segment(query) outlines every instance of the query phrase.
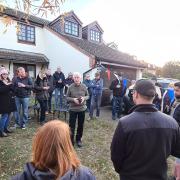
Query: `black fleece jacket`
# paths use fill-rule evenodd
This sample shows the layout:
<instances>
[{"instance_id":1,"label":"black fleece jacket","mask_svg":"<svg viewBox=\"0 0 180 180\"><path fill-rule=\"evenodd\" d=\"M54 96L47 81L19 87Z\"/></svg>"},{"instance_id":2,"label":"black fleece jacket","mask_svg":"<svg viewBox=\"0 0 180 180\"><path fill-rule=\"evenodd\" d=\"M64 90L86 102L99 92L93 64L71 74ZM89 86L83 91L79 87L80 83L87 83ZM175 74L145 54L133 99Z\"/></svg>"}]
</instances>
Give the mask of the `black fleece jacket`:
<instances>
[{"instance_id":1,"label":"black fleece jacket","mask_svg":"<svg viewBox=\"0 0 180 180\"><path fill-rule=\"evenodd\" d=\"M115 169L120 175L120 180L167 180L167 165L166 160L170 154L180 158L180 131L179 127L177 123L173 118L158 111L155 106L150 104L144 105L138 105L133 108L133 112L129 115L121 118L115 132L111 145L111 158L113 162Z\"/></svg>"}]
</instances>

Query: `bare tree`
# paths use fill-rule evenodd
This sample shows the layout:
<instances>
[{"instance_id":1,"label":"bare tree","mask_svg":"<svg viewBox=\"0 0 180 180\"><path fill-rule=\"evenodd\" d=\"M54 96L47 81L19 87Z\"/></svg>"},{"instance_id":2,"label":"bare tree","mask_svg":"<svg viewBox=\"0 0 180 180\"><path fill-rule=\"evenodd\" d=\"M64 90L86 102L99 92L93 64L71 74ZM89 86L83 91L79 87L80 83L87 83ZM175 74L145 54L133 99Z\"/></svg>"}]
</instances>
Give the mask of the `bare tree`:
<instances>
[{"instance_id":1,"label":"bare tree","mask_svg":"<svg viewBox=\"0 0 180 180\"><path fill-rule=\"evenodd\" d=\"M20 11L18 10L25 12L26 16L24 17L23 17L28 24L28 19L29 15L33 15L38 16L36 15L41 15L41 17L47 17L49 12L52 15L60 14L60 9L61 5L67 0L11 0L11 4L15 5L14 6L13 9L17 10L15 11ZM7 27L12 24L14 23L13 19L4 13L7 7L9 7L9 5L7 1L5 0L0 0L0 20L4 23L5 27L4 34L7 30ZM18 33L18 25L16 28Z\"/></svg>"},{"instance_id":2,"label":"bare tree","mask_svg":"<svg viewBox=\"0 0 180 180\"><path fill-rule=\"evenodd\" d=\"M47 13L50 12L52 14L59 13L60 11L60 6L66 1L64 0L12 0L11 3L11 4L15 4L14 5L13 9L20 10L24 12L29 15L30 14L35 14L33 15L39 14L47 16ZM9 6L8 2L5 0L0 0L0 12L3 13L4 9Z\"/></svg>"},{"instance_id":3,"label":"bare tree","mask_svg":"<svg viewBox=\"0 0 180 180\"><path fill-rule=\"evenodd\" d=\"M164 65L162 69L163 75L165 77L180 79L180 61L170 61L168 62Z\"/></svg>"}]
</instances>

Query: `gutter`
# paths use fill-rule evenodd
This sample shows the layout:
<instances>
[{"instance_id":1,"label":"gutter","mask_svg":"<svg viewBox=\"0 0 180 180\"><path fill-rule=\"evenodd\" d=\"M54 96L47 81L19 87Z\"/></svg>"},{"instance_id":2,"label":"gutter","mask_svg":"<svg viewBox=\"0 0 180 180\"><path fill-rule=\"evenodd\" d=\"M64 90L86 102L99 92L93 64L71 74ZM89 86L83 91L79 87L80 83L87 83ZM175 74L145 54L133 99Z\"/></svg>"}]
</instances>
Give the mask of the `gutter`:
<instances>
[{"instance_id":1,"label":"gutter","mask_svg":"<svg viewBox=\"0 0 180 180\"><path fill-rule=\"evenodd\" d=\"M142 69L142 70L146 68L144 67L145 68L141 67L137 67L128 65L124 65L116 63L112 63L103 61L100 61L100 64L110 65L115 66L124 67L134 69Z\"/></svg>"}]
</instances>

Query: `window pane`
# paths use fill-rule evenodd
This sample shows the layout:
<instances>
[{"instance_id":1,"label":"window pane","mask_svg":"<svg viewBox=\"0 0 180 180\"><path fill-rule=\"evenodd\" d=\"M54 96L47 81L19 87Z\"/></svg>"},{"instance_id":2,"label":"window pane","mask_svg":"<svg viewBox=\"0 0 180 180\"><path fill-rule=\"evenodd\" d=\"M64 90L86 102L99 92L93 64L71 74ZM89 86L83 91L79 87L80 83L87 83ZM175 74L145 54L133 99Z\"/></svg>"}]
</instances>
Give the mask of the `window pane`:
<instances>
[{"instance_id":1,"label":"window pane","mask_svg":"<svg viewBox=\"0 0 180 180\"><path fill-rule=\"evenodd\" d=\"M19 24L20 30L19 34L18 35L18 39L24 41L31 42L35 42L35 28L31 26L23 24Z\"/></svg>"},{"instance_id":2,"label":"window pane","mask_svg":"<svg viewBox=\"0 0 180 180\"><path fill-rule=\"evenodd\" d=\"M65 32L72 35L78 36L78 25L72 22L70 22L66 21L65 24Z\"/></svg>"}]
</instances>

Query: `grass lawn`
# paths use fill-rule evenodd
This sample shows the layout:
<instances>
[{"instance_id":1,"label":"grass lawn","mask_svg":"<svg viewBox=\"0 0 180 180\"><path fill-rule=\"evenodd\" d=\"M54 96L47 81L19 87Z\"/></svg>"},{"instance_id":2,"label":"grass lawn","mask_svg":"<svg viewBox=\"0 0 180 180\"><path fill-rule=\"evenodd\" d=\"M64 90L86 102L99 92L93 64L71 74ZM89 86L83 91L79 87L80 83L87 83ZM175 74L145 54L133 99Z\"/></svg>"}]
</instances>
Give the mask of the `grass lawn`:
<instances>
[{"instance_id":1,"label":"grass lawn","mask_svg":"<svg viewBox=\"0 0 180 180\"><path fill-rule=\"evenodd\" d=\"M114 131L117 125L117 121L111 121L111 114L109 108L102 110L101 119L97 120L93 120L89 122L85 121L85 124L83 140L84 145L82 149L76 148L76 150L83 165L87 166L92 169L96 176L97 180L117 180L119 179L113 168L110 158L110 145ZM0 180L6 180L10 178L10 176L22 171L25 162L29 161L31 157L31 149L32 137L39 125L34 121L36 120L32 120L28 128L24 130L18 129L10 136L6 138L0 138ZM171 172L172 166L172 158L170 158L168 162L169 166L169 173ZM51 117L48 118L51 119Z\"/></svg>"}]
</instances>

